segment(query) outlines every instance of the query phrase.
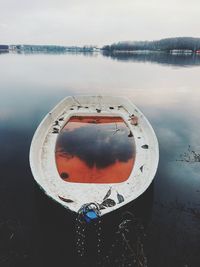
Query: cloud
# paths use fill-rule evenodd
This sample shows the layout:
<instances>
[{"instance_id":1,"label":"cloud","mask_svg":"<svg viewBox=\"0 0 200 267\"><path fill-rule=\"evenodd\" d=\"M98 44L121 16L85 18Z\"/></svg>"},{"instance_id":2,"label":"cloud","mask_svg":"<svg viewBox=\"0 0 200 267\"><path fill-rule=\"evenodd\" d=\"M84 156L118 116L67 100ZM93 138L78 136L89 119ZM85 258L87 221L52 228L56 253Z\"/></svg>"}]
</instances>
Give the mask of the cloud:
<instances>
[{"instance_id":1,"label":"cloud","mask_svg":"<svg viewBox=\"0 0 200 267\"><path fill-rule=\"evenodd\" d=\"M109 166L117 161L126 162L133 157L134 151L134 147L133 138L128 136L130 132L128 128L124 125L123 127L121 124L117 126L119 130L117 131L114 123L109 125L105 124L92 124L71 130L65 129L60 133L58 140L57 147L59 147L63 153L69 156L77 156L82 160L90 167L104 168Z\"/></svg>"},{"instance_id":2,"label":"cloud","mask_svg":"<svg viewBox=\"0 0 200 267\"><path fill-rule=\"evenodd\" d=\"M157 39L168 36L197 36L199 27L199 14L200 2L196 0L186 1L179 0L175 2L171 0L167 1L153 0L146 1L142 0L123 0L112 0L108 1L104 0L95 0L97 1L87 0L83 1L77 0L70 1L61 0L57 1L53 0L36 1L20 0L12 0L4 1L0 0L0 24L7 25L6 29L0 31L0 38L2 43L24 43L45 44L50 43L71 45L72 44L81 45L89 43L102 45L120 40Z\"/></svg>"}]
</instances>

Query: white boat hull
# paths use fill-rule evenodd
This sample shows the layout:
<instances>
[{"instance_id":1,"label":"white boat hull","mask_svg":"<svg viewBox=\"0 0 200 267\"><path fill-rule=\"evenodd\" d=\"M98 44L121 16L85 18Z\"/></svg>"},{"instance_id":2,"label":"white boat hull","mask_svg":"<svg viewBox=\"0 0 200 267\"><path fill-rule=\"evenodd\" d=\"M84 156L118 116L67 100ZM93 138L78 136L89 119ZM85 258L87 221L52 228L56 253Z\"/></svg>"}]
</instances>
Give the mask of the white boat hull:
<instances>
[{"instance_id":1,"label":"white boat hull","mask_svg":"<svg viewBox=\"0 0 200 267\"><path fill-rule=\"evenodd\" d=\"M76 97L67 97L63 100L50 112L46 116L37 128L32 141L30 151L30 165L35 180L47 195L68 209L74 212L78 212L83 205L91 202L100 204L103 200L108 192L110 192L110 197L116 204L110 207L106 207L100 211L100 216L117 209L132 201L142 194L150 185L155 175L157 169L159 157L158 141L151 125L139 109L127 99L122 97L94 96L78 96ZM118 183L76 183L63 181L58 172L55 159L55 149L57 137L60 131L72 116L89 116L118 116L122 118L133 134L136 148L135 162L133 168L129 177L126 181ZM133 119L133 115L138 120L137 124ZM55 126L55 121L60 122ZM121 202L118 195L122 196Z\"/></svg>"}]
</instances>

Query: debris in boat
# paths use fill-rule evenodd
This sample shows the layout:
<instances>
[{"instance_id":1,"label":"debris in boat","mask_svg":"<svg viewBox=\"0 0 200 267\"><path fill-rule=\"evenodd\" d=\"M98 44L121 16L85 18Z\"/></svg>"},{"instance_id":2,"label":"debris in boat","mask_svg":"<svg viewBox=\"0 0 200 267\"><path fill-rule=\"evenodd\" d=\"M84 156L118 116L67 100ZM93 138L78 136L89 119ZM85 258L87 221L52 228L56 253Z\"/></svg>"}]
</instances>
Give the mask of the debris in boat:
<instances>
[{"instance_id":1,"label":"debris in boat","mask_svg":"<svg viewBox=\"0 0 200 267\"><path fill-rule=\"evenodd\" d=\"M62 179L66 179L69 178L69 174L65 172L62 172L60 175Z\"/></svg>"},{"instance_id":2,"label":"debris in boat","mask_svg":"<svg viewBox=\"0 0 200 267\"><path fill-rule=\"evenodd\" d=\"M141 146L143 149L148 149L150 147L146 144Z\"/></svg>"},{"instance_id":3,"label":"debris in boat","mask_svg":"<svg viewBox=\"0 0 200 267\"><path fill-rule=\"evenodd\" d=\"M107 208L101 204L99 204L99 209L102 210Z\"/></svg>"},{"instance_id":4,"label":"debris in boat","mask_svg":"<svg viewBox=\"0 0 200 267\"><path fill-rule=\"evenodd\" d=\"M143 172L143 169L144 165L143 164L140 168L141 172Z\"/></svg>"},{"instance_id":5,"label":"debris in boat","mask_svg":"<svg viewBox=\"0 0 200 267\"><path fill-rule=\"evenodd\" d=\"M128 136L129 137L133 137L133 135L131 131L130 132Z\"/></svg>"},{"instance_id":6,"label":"debris in boat","mask_svg":"<svg viewBox=\"0 0 200 267\"><path fill-rule=\"evenodd\" d=\"M103 199L103 201L107 199L111 194L111 188L110 188Z\"/></svg>"},{"instance_id":7,"label":"debris in boat","mask_svg":"<svg viewBox=\"0 0 200 267\"><path fill-rule=\"evenodd\" d=\"M59 129L54 127L53 128L52 134L53 133L59 133Z\"/></svg>"},{"instance_id":8,"label":"debris in boat","mask_svg":"<svg viewBox=\"0 0 200 267\"><path fill-rule=\"evenodd\" d=\"M101 109L97 109L99 108L96 109L97 113L101 113Z\"/></svg>"},{"instance_id":9,"label":"debris in boat","mask_svg":"<svg viewBox=\"0 0 200 267\"><path fill-rule=\"evenodd\" d=\"M107 198L107 199L103 201L100 205L100 207L112 207L116 205L116 202L114 200Z\"/></svg>"},{"instance_id":10,"label":"debris in boat","mask_svg":"<svg viewBox=\"0 0 200 267\"><path fill-rule=\"evenodd\" d=\"M61 200L67 203L71 203L74 202L73 200L64 198L65 197L58 196Z\"/></svg>"},{"instance_id":11,"label":"debris in boat","mask_svg":"<svg viewBox=\"0 0 200 267\"><path fill-rule=\"evenodd\" d=\"M108 108L112 110L115 108L111 106L111 107Z\"/></svg>"},{"instance_id":12,"label":"debris in boat","mask_svg":"<svg viewBox=\"0 0 200 267\"><path fill-rule=\"evenodd\" d=\"M55 121L53 126L59 126L59 121L57 120Z\"/></svg>"},{"instance_id":13,"label":"debris in boat","mask_svg":"<svg viewBox=\"0 0 200 267\"><path fill-rule=\"evenodd\" d=\"M118 204L124 202L124 199L123 195L122 195L117 192L117 197L119 202L118 203Z\"/></svg>"},{"instance_id":14,"label":"debris in boat","mask_svg":"<svg viewBox=\"0 0 200 267\"><path fill-rule=\"evenodd\" d=\"M113 135L117 133L119 130L120 132L120 130L117 125L117 123L115 123L115 130L113 131Z\"/></svg>"},{"instance_id":15,"label":"debris in boat","mask_svg":"<svg viewBox=\"0 0 200 267\"><path fill-rule=\"evenodd\" d=\"M61 121L65 120L64 119L64 117L62 117L58 120Z\"/></svg>"},{"instance_id":16,"label":"debris in boat","mask_svg":"<svg viewBox=\"0 0 200 267\"><path fill-rule=\"evenodd\" d=\"M179 159L175 161L180 161L190 163L195 163L200 162L200 152L197 152L192 149L190 145L188 146L188 150L182 154L180 154L180 159Z\"/></svg>"},{"instance_id":17,"label":"debris in boat","mask_svg":"<svg viewBox=\"0 0 200 267\"><path fill-rule=\"evenodd\" d=\"M78 103L79 107L81 107L81 104L74 96L72 97L75 102Z\"/></svg>"},{"instance_id":18,"label":"debris in boat","mask_svg":"<svg viewBox=\"0 0 200 267\"><path fill-rule=\"evenodd\" d=\"M130 118L131 124L137 126L138 124L138 117L134 115L131 115Z\"/></svg>"}]
</instances>

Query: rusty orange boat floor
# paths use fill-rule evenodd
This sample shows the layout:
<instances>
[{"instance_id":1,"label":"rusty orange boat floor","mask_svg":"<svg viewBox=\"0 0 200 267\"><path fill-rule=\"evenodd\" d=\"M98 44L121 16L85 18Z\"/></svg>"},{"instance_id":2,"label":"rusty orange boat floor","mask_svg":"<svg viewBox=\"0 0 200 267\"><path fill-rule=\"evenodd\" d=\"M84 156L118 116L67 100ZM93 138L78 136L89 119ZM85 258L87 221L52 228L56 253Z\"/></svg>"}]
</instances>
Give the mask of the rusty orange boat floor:
<instances>
[{"instance_id":1,"label":"rusty orange boat floor","mask_svg":"<svg viewBox=\"0 0 200 267\"><path fill-rule=\"evenodd\" d=\"M90 183L119 183L127 180L129 177L134 165L135 157L135 146L134 137L129 128L121 117L99 116L72 116L62 129L57 138L55 155L57 168L60 176L65 182Z\"/></svg>"}]
</instances>

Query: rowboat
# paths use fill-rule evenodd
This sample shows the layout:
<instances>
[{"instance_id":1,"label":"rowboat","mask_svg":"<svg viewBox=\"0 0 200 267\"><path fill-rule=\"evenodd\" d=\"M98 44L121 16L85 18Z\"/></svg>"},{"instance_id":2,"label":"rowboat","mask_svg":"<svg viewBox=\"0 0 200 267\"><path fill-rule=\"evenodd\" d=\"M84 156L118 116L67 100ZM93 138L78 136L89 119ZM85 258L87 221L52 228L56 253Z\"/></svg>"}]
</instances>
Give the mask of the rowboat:
<instances>
[{"instance_id":1,"label":"rowboat","mask_svg":"<svg viewBox=\"0 0 200 267\"><path fill-rule=\"evenodd\" d=\"M38 127L33 137L30 149L30 165L34 179L48 196L69 210L76 213L81 213L88 221L104 215L122 207L137 198L149 187L153 180L158 166L159 156L158 142L156 136L152 127L146 118L142 113L131 101L124 97L104 96L70 96L65 98L50 111L42 121Z\"/></svg>"}]
</instances>

